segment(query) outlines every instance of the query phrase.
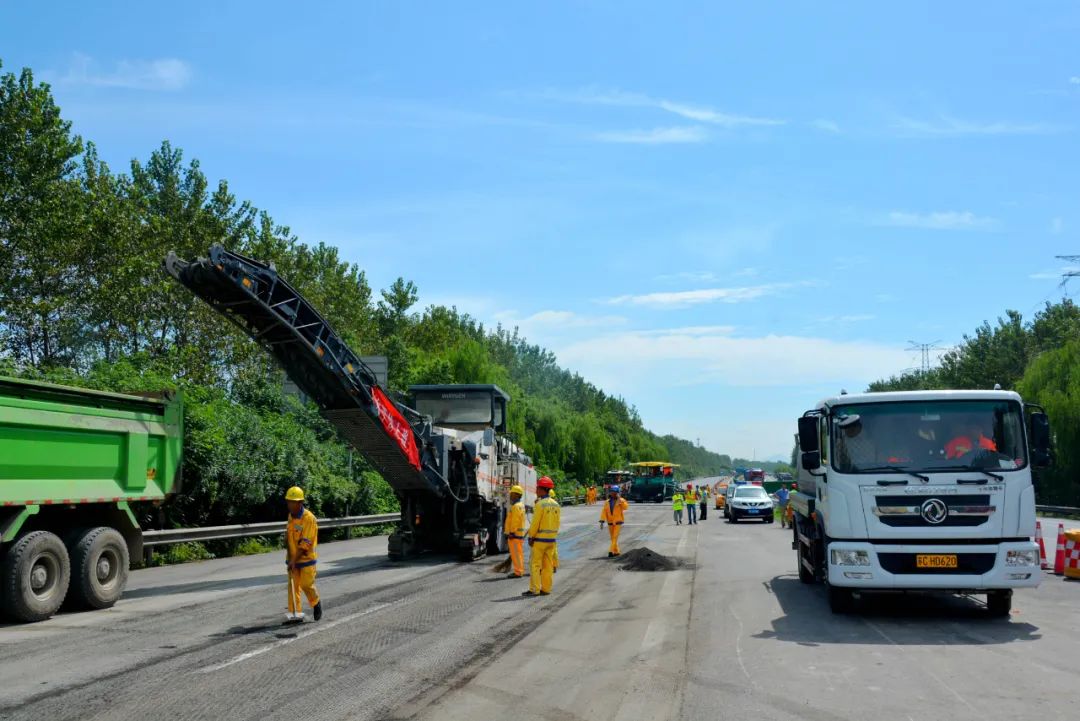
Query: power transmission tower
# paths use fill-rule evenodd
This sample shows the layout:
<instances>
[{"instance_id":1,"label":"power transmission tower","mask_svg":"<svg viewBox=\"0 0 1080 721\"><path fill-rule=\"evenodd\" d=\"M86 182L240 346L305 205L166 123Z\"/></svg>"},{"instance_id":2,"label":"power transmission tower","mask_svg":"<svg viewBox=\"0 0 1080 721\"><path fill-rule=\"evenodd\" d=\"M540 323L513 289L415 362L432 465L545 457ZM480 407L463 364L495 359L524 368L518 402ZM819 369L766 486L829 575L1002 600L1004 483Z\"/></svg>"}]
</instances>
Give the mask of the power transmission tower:
<instances>
[{"instance_id":1,"label":"power transmission tower","mask_svg":"<svg viewBox=\"0 0 1080 721\"><path fill-rule=\"evenodd\" d=\"M921 353L921 368L920 372L925 375L930 369L931 362L930 359L930 352L937 350L943 350L937 344L941 340L937 340L929 343L919 343L909 340L909 347L905 350L913 351L917 351Z\"/></svg>"},{"instance_id":2,"label":"power transmission tower","mask_svg":"<svg viewBox=\"0 0 1080 721\"><path fill-rule=\"evenodd\" d=\"M1069 279L1071 278L1080 276L1080 269L1074 267L1073 269L1065 270L1062 275L1061 287L1065 287ZM1059 255L1054 258L1075 264L1080 264L1080 255Z\"/></svg>"}]
</instances>

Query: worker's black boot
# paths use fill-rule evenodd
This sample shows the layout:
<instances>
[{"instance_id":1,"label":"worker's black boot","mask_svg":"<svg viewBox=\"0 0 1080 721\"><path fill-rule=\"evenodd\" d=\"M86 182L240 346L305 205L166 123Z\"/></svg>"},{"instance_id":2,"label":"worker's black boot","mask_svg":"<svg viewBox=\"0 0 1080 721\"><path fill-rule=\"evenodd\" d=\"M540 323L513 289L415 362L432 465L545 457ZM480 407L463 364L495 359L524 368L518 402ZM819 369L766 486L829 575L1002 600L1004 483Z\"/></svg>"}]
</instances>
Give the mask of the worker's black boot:
<instances>
[{"instance_id":1,"label":"worker's black boot","mask_svg":"<svg viewBox=\"0 0 1080 721\"><path fill-rule=\"evenodd\" d=\"M313 607L313 617L315 621L321 620L322 616L322 607L321 601Z\"/></svg>"}]
</instances>

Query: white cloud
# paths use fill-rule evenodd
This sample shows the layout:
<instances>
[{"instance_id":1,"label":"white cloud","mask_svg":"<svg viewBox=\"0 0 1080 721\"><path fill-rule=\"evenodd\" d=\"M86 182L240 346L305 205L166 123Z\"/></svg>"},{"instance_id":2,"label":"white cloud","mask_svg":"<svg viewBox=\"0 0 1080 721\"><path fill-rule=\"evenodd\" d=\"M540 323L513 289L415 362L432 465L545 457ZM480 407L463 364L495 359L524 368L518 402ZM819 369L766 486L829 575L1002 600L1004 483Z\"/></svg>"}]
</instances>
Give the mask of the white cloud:
<instances>
[{"instance_id":1,"label":"white cloud","mask_svg":"<svg viewBox=\"0 0 1080 721\"><path fill-rule=\"evenodd\" d=\"M759 275L760 272L758 268L751 267L747 267L733 273L733 277L753 277Z\"/></svg>"},{"instance_id":2,"label":"white cloud","mask_svg":"<svg viewBox=\"0 0 1080 721\"><path fill-rule=\"evenodd\" d=\"M189 84L193 74L190 65L184 61L176 58L162 58L146 60L121 60L116 63L111 71L100 69L97 62L87 55L76 52L66 74L57 80L60 84L152 90L180 90Z\"/></svg>"},{"instance_id":3,"label":"white cloud","mask_svg":"<svg viewBox=\"0 0 1080 721\"><path fill-rule=\"evenodd\" d=\"M778 119L729 114L711 109L663 100L649 102L661 109L689 119L730 128L741 126L774 126L783 125L786 121Z\"/></svg>"},{"instance_id":4,"label":"white cloud","mask_svg":"<svg viewBox=\"0 0 1080 721\"><path fill-rule=\"evenodd\" d=\"M1073 85L1080 85L1080 76L1071 76L1068 82Z\"/></svg>"},{"instance_id":5,"label":"white cloud","mask_svg":"<svg viewBox=\"0 0 1080 721\"><path fill-rule=\"evenodd\" d=\"M817 119L813 122L813 126L818 129L827 132L837 134L841 132L840 126L834 121L826 119Z\"/></svg>"},{"instance_id":6,"label":"white cloud","mask_svg":"<svg viewBox=\"0 0 1080 721\"><path fill-rule=\"evenodd\" d=\"M610 131L598 133L593 137L603 142L641 144L699 143L707 139L705 129L699 126L678 126L674 127L663 127L644 130Z\"/></svg>"},{"instance_id":7,"label":"white cloud","mask_svg":"<svg viewBox=\"0 0 1080 721\"><path fill-rule=\"evenodd\" d=\"M712 288L667 292L658 292L636 295L626 295L610 298L606 302L613 305L627 305L660 308L679 308L713 302L738 303L752 300L773 294L779 291L800 284L783 283L731 288Z\"/></svg>"},{"instance_id":8,"label":"white cloud","mask_svg":"<svg viewBox=\"0 0 1080 721\"><path fill-rule=\"evenodd\" d=\"M995 218L977 216L969 211L945 211L926 213L915 213L900 211L891 211L882 224L891 226L941 230L989 230L997 228L999 223Z\"/></svg>"},{"instance_id":9,"label":"white cloud","mask_svg":"<svg viewBox=\"0 0 1080 721\"><path fill-rule=\"evenodd\" d=\"M1028 278L1035 280L1061 280L1065 274L1074 273L1080 273L1080 266L1065 266L1058 269L1041 271L1036 273L1030 274Z\"/></svg>"},{"instance_id":10,"label":"white cloud","mask_svg":"<svg viewBox=\"0 0 1080 721\"><path fill-rule=\"evenodd\" d=\"M1044 123L1016 123L1000 121L990 122L971 122L947 116L941 116L935 120L924 120L902 117L896 120L892 125L893 130L904 136L915 137L943 137L1047 134L1062 131L1061 127Z\"/></svg>"},{"instance_id":11,"label":"white cloud","mask_svg":"<svg viewBox=\"0 0 1080 721\"><path fill-rule=\"evenodd\" d=\"M857 389L876 378L886 376L910 365L910 354L900 348L864 341L840 341L798 336L743 337L729 333L693 333L677 328L664 331L632 331L605 335L571 344L558 350L559 360L605 387L628 393L640 384L663 382L670 386L708 384L735 386L795 386L831 384ZM610 353L610 348L620 348L619 354Z\"/></svg>"},{"instance_id":12,"label":"white cloud","mask_svg":"<svg viewBox=\"0 0 1080 721\"><path fill-rule=\"evenodd\" d=\"M1060 234L1064 229L1064 220L1060 217L1056 217L1051 220L1050 227L1050 232L1054 234Z\"/></svg>"},{"instance_id":13,"label":"white cloud","mask_svg":"<svg viewBox=\"0 0 1080 721\"><path fill-rule=\"evenodd\" d=\"M751 126L777 126L786 124L786 120L776 118L752 116L728 113L711 108L687 103L652 97L639 93L632 93L615 90L604 91L593 89L587 89L575 92L549 91L542 93L541 97L560 102L567 102L592 105L609 105L614 106L655 108L687 119L727 128Z\"/></svg>"},{"instance_id":14,"label":"white cloud","mask_svg":"<svg viewBox=\"0 0 1080 721\"><path fill-rule=\"evenodd\" d=\"M729 335L735 332L735 326L727 325L708 325L704 326L688 326L673 328L635 331L640 334L659 336L677 334L677 335L698 336L721 335Z\"/></svg>"},{"instance_id":15,"label":"white cloud","mask_svg":"<svg viewBox=\"0 0 1080 721\"><path fill-rule=\"evenodd\" d=\"M581 315L572 311L554 310L542 310L522 318L517 318L515 313L511 312L496 313L495 318L502 323L516 325L520 327L539 327L578 328L617 325L625 324L628 320L624 317L616 315L590 316Z\"/></svg>"}]
</instances>

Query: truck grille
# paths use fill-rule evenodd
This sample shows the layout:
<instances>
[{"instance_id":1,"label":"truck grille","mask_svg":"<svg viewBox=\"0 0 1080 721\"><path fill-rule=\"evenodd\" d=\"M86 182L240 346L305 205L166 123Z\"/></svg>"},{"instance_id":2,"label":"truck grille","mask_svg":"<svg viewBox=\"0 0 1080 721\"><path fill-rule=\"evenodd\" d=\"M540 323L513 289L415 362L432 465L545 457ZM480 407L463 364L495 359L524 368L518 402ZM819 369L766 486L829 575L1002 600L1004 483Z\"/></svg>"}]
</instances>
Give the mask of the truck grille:
<instances>
[{"instance_id":1,"label":"truck grille","mask_svg":"<svg viewBox=\"0 0 1080 721\"><path fill-rule=\"evenodd\" d=\"M879 562L883 569L893 574L960 575L979 575L989 572L994 566L996 554L992 553L958 553L958 567L954 569L950 568L916 568L916 553L878 553L878 558Z\"/></svg>"},{"instance_id":2,"label":"truck grille","mask_svg":"<svg viewBox=\"0 0 1080 721\"><path fill-rule=\"evenodd\" d=\"M882 524L892 527L976 527L986 523L995 510L990 504L990 496L985 494L955 495L926 495L901 495L877 496L875 500L874 513ZM948 511L947 516L939 523L930 523L922 512L923 504L932 499L937 499L944 503Z\"/></svg>"}]
</instances>

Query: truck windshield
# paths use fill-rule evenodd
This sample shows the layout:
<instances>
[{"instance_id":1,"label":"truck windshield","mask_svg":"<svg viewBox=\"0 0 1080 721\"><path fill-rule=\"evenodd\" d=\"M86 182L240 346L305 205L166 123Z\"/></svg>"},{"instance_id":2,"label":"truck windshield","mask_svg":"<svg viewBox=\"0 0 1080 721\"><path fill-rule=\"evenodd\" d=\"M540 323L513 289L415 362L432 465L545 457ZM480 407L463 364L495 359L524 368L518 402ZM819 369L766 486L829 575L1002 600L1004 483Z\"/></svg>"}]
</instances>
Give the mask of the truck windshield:
<instances>
[{"instance_id":1,"label":"truck windshield","mask_svg":"<svg viewBox=\"0 0 1080 721\"><path fill-rule=\"evenodd\" d=\"M926 469L941 470L973 468L1008 471L1023 468L1027 464L1021 406L1015 401L943 401L856 404L834 407L832 414L833 467L841 473L885 472L894 466L899 473Z\"/></svg>"},{"instance_id":2,"label":"truck windshield","mask_svg":"<svg viewBox=\"0 0 1080 721\"><path fill-rule=\"evenodd\" d=\"M431 416L435 425L476 424L490 424L492 420L492 397L487 394L456 392L441 392L437 394L416 395L416 410L422 414Z\"/></svg>"}]
</instances>

